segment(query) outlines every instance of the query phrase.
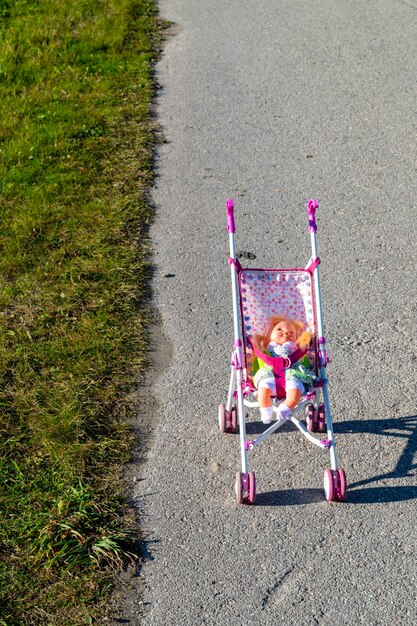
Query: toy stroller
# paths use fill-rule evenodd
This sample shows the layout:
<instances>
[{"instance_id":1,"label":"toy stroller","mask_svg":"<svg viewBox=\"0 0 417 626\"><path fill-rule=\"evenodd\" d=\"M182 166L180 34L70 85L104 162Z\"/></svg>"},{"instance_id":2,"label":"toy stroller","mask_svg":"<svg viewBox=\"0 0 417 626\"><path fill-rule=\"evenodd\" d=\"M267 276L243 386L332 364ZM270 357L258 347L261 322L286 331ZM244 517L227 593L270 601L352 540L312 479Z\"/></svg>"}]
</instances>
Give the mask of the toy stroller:
<instances>
[{"instance_id":1,"label":"toy stroller","mask_svg":"<svg viewBox=\"0 0 417 626\"><path fill-rule=\"evenodd\" d=\"M239 431L242 470L236 474L235 492L238 504L254 504L256 497L256 481L254 472L248 472L248 453L287 421L291 421L308 440L322 450L329 451L331 469L326 469L324 475L324 492L327 501L343 501L346 497L346 476L344 470L339 467L333 431L326 374L328 359L325 343L321 304L319 266L320 260L317 253L315 213L319 205L317 200L311 199L307 206L312 249L312 256L305 269L243 269L236 257L235 241L234 200L228 200L226 204L229 239L233 303L234 345L231 361L231 375L227 403L219 406L219 428L222 433ZM265 331L271 317L277 314L300 320L310 333L311 341L305 350L289 357L283 356L270 357L256 348L254 338ZM273 415L278 419L253 441L246 440L245 407L259 407L254 379L259 358L270 366L276 383L273 401ZM278 407L279 400L285 398L286 372L299 357L307 357L314 374L314 378L287 419L283 419ZM294 415L305 410L305 423ZM247 400L251 393L255 399ZM325 438L319 436L326 431Z\"/></svg>"}]
</instances>

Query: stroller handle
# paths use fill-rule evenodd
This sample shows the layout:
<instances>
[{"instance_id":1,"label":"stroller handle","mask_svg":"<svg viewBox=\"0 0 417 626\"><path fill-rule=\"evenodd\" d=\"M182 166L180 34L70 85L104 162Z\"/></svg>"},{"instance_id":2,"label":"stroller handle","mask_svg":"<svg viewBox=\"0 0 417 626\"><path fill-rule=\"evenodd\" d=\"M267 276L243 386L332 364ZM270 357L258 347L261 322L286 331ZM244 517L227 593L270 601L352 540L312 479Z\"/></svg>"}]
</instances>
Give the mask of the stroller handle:
<instances>
[{"instance_id":1,"label":"stroller handle","mask_svg":"<svg viewBox=\"0 0 417 626\"><path fill-rule=\"evenodd\" d=\"M319 208L319 203L317 199L310 199L307 206L308 215L309 223L309 233L313 233L317 232L317 227L315 219L315 213L317 208Z\"/></svg>"},{"instance_id":2,"label":"stroller handle","mask_svg":"<svg viewBox=\"0 0 417 626\"><path fill-rule=\"evenodd\" d=\"M228 233L235 233L234 212L234 200L229 198L226 202L227 217L227 221Z\"/></svg>"}]
</instances>

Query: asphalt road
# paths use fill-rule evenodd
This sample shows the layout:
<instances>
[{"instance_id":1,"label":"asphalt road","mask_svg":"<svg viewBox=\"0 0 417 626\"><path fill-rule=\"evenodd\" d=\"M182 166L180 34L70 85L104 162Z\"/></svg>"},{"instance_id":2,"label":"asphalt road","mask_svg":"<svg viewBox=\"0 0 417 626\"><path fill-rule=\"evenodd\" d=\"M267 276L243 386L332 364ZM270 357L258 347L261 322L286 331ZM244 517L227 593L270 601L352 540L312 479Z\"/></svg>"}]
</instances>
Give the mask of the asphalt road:
<instances>
[{"instance_id":1,"label":"asphalt road","mask_svg":"<svg viewBox=\"0 0 417 626\"><path fill-rule=\"evenodd\" d=\"M417 622L416 582L417 453L416 268L417 0L160 0L161 15L175 24L156 70L160 88L156 110L167 141L157 149L156 221L152 231L155 269L154 300L162 322L156 330L156 363L147 393L147 417L141 416L146 459L131 468L137 505L146 539L144 567L127 587L123 623L151 626L311 626L415 626ZM296 267L308 263L310 248L305 206L311 196L321 200L317 220L326 339L331 361L328 371L337 450L350 485L346 504L328 503L323 498L323 472L329 465L328 454L309 444L292 427L284 428L250 454L249 469L256 471L258 505L237 507L234 496L234 476L240 465L238 436L218 433L216 408L226 398L233 336L231 288L224 200L235 197L238 251L257 255L246 265L257 267ZM258 430L257 414L252 413L249 429Z\"/></svg>"}]
</instances>

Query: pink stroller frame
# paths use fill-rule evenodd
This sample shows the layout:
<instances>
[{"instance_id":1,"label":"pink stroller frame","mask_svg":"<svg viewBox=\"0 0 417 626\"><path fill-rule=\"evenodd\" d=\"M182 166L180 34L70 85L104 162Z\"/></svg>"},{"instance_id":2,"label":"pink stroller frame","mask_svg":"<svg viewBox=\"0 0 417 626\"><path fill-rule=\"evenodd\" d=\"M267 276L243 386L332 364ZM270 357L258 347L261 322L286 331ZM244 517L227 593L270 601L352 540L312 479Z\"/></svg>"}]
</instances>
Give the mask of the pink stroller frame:
<instances>
[{"instance_id":1,"label":"pink stroller frame","mask_svg":"<svg viewBox=\"0 0 417 626\"><path fill-rule=\"evenodd\" d=\"M280 269L243 269L236 256L235 241L234 200L228 200L226 204L230 251L229 262L231 269L233 304L234 344L231 361L231 376L226 406L220 403L218 416L219 428L222 433L239 431L241 452L241 471L236 474L235 491L238 504L254 504L256 499L256 480L254 472L248 472L248 453L286 422L291 421L307 440L323 450L329 450L331 468L324 471L324 493L327 501L343 501L346 497L346 476L344 470L339 467L333 430L326 374L328 359L325 343L320 290L319 258L317 252L315 212L319 206L318 200L310 199L307 206L309 230L311 238L312 256L306 268ZM284 368L290 366L286 357L274 357L269 364L273 365L278 395L273 401L274 416L279 418L254 440L246 440L245 408L259 408L256 397L251 401L247 397L256 392L252 379L252 362L256 352L252 342L254 335L263 333L272 315L284 315L291 318L301 320L314 337L308 350L308 356L316 375L313 385L302 397L289 420L281 418L278 409L279 400L285 397L285 381ZM305 423L296 417L296 413L305 410ZM326 431L325 438L319 436Z\"/></svg>"}]
</instances>

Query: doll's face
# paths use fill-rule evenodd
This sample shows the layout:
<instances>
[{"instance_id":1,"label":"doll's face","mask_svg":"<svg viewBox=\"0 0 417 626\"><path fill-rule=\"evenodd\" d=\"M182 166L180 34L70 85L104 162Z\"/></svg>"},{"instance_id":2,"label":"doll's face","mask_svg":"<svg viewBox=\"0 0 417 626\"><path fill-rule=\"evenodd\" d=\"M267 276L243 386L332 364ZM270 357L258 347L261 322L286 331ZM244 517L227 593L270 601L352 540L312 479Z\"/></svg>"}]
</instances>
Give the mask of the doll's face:
<instances>
[{"instance_id":1,"label":"doll's face","mask_svg":"<svg viewBox=\"0 0 417 626\"><path fill-rule=\"evenodd\" d=\"M297 336L296 327L291 323L286 321L282 321L275 326L271 334L271 341L281 345L289 341L296 342Z\"/></svg>"}]
</instances>

